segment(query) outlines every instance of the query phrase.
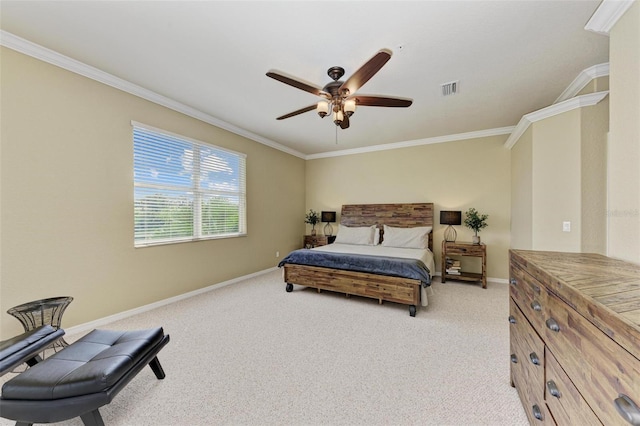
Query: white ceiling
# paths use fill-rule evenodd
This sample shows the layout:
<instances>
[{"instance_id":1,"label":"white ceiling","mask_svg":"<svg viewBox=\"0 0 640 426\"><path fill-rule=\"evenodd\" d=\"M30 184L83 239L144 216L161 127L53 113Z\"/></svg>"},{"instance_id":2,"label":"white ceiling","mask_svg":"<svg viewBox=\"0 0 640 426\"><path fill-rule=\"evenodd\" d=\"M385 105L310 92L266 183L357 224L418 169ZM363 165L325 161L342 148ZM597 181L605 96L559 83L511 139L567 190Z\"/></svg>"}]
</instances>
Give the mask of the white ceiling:
<instances>
[{"instance_id":1,"label":"white ceiling","mask_svg":"<svg viewBox=\"0 0 640 426\"><path fill-rule=\"evenodd\" d=\"M305 155L515 126L523 115L552 104L582 70L608 61L608 38L583 29L600 1L373 1L200 1L40 2L1 1L1 29L167 97ZM394 51L391 60L356 93L413 98L410 108L359 107L348 130L337 129L328 117L321 120L314 111L276 122L278 116L315 103L320 98L264 76L269 69L277 69L322 87L331 80L325 73L330 66L343 66L346 79L382 47ZM450 97L441 97L440 84L459 79L460 93Z\"/></svg>"}]
</instances>

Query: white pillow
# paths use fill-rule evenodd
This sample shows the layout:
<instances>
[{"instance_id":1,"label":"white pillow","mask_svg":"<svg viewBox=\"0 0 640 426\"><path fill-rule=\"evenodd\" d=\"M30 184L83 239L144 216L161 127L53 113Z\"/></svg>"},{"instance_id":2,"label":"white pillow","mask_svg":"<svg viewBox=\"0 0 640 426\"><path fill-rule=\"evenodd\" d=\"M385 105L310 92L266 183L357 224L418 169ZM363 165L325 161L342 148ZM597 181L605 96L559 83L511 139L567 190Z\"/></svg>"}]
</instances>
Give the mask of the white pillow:
<instances>
[{"instance_id":1,"label":"white pillow","mask_svg":"<svg viewBox=\"0 0 640 426\"><path fill-rule=\"evenodd\" d=\"M431 226L423 227L401 228L384 225L384 238L382 244L382 246L390 247L413 248L423 249L428 248L429 238L429 234L432 230Z\"/></svg>"},{"instance_id":2,"label":"white pillow","mask_svg":"<svg viewBox=\"0 0 640 426\"><path fill-rule=\"evenodd\" d=\"M380 229L376 226L378 225L374 225L374 240L373 245L376 246L380 244Z\"/></svg>"},{"instance_id":3,"label":"white pillow","mask_svg":"<svg viewBox=\"0 0 640 426\"><path fill-rule=\"evenodd\" d=\"M335 243L362 245L372 245L374 241L374 230L376 229L375 225L367 227L349 227L341 225L338 230L337 237L336 235Z\"/></svg>"}]
</instances>

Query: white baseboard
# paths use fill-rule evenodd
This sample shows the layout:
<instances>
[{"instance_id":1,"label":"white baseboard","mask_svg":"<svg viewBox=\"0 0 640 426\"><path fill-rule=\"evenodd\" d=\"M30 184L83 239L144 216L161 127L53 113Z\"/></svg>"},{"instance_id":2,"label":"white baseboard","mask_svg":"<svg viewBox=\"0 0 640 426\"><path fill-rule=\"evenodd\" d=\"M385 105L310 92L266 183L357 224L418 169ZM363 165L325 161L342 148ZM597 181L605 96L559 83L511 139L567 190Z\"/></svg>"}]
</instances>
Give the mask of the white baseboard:
<instances>
[{"instance_id":1,"label":"white baseboard","mask_svg":"<svg viewBox=\"0 0 640 426\"><path fill-rule=\"evenodd\" d=\"M106 324L142 313L163 306L192 297L248 279L262 275L277 270L277 266L271 268L247 275L239 277L186 293L129 310L105 317L65 329L66 334L70 335L87 332Z\"/></svg>"},{"instance_id":2,"label":"white baseboard","mask_svg":"<svg viewBox=\"0 0 640 426\"><path fill-rule=\"evenodd\" d=\"M273 267L267 269L219 283L183 294L162 300L136 308L105 317L92 321L68 328L65 328L66 334L71 335L87 332L104 325L142 313L147 311L192 297L248 279L272 272L279 268ZM508 283L507 279L496 278L488 277L486 281L490 282L504 284ZM441 276L441 272L436 272L433 276Z\"/></svg>"}]
</instances>

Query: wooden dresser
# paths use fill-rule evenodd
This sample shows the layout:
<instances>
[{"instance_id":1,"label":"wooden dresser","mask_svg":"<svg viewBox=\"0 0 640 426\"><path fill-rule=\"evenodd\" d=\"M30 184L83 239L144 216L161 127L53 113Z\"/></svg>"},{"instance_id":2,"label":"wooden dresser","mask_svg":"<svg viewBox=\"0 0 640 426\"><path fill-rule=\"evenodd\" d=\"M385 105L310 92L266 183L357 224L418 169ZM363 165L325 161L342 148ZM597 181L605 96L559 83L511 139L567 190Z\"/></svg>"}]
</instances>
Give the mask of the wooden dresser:
<instances>
[{"instance_id":1,"label":"wooden dresser","mask_svg":"<svg viewBox=\"0 0 640 426\"><path fill-rule=\"evenodd\" d=\"M640 266L594 254L585 254L510 250L510 317L511 382L517 390L531 424L586 425L640 425Z\"/></svg>"}]
</instances>

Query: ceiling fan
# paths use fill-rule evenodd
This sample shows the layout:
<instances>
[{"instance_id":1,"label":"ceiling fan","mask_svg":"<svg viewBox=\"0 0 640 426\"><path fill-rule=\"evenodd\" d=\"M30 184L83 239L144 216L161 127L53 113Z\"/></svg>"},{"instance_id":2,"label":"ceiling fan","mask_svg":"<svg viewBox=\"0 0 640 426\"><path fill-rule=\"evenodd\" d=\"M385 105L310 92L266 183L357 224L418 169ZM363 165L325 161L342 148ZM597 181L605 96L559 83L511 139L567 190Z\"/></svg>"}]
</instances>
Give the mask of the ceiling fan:
<instances>
[{"instance_id":1,"label":"ceiling fan","mask_svg":"<svg viewBox=\"0 0 640 426\"><path fill-rule=\"evenodd\" d=\"M278 117L277 120L281 120L314 110L323 118L331 111L334 123L342 129L350 127L349 119L355 111L357 106L400 107L409 107L412 103L412 99L371 95L357 95L355 92L377 73L391 57L392 53L389 49L381 49L344 82L340 80L346 71L341 67L337 66L329 68L327 73L333 81L321 88L294 77L275 70L267 72L267 76L286 84L324 98L317 103Z\"/></svg>"}]
</instances>

